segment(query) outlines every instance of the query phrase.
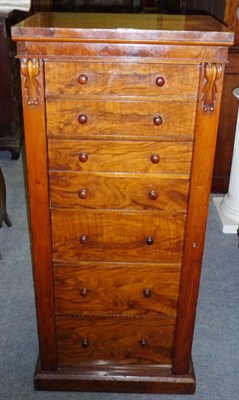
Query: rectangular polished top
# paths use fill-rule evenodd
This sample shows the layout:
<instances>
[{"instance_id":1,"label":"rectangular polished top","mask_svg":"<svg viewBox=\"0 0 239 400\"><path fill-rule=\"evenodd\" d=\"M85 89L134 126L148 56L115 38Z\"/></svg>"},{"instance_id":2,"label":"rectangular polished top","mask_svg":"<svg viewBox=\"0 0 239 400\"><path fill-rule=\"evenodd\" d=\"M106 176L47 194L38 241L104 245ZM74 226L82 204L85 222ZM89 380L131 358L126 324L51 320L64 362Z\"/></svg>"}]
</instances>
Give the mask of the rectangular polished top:
<instances>
[{"instance_id":1,"label":"rectangular polished top","mask_svg":"<svg viewBox=\"0 0 239 400\"><path fill-rule=\"evenodd\" d=\"M133 14L91 13L57 13L39 12L12 27L12 36L14 40L43 41L97 42L132 43L161 43L205 45L224 45L228 46L233 44L234 34L221 23L210 16L200 15L176 15L154 14Z\"/></svg>"}]
</instances>

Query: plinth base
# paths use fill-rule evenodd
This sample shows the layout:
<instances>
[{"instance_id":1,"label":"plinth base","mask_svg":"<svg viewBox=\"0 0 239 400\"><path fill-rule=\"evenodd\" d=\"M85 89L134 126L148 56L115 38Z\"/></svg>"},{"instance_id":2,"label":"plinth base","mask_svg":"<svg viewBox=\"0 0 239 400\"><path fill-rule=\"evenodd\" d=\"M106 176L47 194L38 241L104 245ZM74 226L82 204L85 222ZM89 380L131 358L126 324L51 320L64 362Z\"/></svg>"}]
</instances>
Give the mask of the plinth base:
<instances>
[{"instance_id":1,"label":"plinth base","mask_svg":"<svg viewBox=\"0 0 239 400\"><path fill-rule=\"evenodd\" d=\"M238 229L238 224L225 216L223 214L220 206L223 199L223 197L215 197L214 196L213 201L216 207L220 220L222 227L222 232L225 233L232 234L236 234Z\"/></svg>"},{"instance_id":2,"label":"plinth base","mask_svg":"<svg viewBox=\"0 0 239 400\"><path fill-rule=\"evenodd\" d=\"M196 383L192 362L190 373L183 375L176 375L172 374L170 366L146 365L142 366L130 365L87 365L81 368L60 368L56 371L42 371L38 362L36 369L34 379L35 389L39 390L68 391L106 392L140 393L171 394L193 394L195 391Z\"/></svg>"}]
</instances>

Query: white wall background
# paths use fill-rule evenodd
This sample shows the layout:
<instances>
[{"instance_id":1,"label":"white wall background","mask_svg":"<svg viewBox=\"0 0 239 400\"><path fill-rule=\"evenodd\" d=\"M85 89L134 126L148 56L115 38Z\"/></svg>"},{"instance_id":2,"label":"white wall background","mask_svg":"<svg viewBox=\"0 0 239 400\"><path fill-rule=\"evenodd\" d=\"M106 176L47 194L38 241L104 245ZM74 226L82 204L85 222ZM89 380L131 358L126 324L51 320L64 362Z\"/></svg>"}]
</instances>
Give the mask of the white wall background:
<instances>
[{"instance_id":1,"label":"white wall background","mask_svg":"<svg viewBox=\"0 0 239 400\"><path fill-rule=\"evenodd\" d=\"M0 11L3 12L8 12L14 9L22 10L24 11L28 11L30 8L31 0L0 0Z\"/></svg>"}]
</instances>

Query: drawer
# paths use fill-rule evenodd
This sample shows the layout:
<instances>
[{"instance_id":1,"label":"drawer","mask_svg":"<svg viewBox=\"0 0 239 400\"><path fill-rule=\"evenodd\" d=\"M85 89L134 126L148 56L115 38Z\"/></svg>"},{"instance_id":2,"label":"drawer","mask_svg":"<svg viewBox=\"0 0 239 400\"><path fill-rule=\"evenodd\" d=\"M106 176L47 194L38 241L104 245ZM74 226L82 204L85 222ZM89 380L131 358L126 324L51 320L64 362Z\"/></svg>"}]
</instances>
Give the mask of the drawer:
<instances>
[{"instance_id":1,"label":"drawer","mask_svg":"<svg viewBox=\"0 0 239 400\"><path fill-rule=\"evenodd\" d=\"M56 314L89 315L116 315L155 317L160 317L165 316L176 317L180 274L180 264L129 264L95 263L65 264L54 264L54 279L56 310Z\"/></svg>"},{"instance_id":2,"label":"drawer","mask_svg":"<svg viewBox=\"0 0 239 400\"><path fill-rule=\"evenodd\" d=\"M196 98L199 79L199 65L193 65L154 64L108 63L86 62L55 62L49 61L45 63L46 89L46 97L70 97L74 98L77 96L158 96L170 95L171 99L176 99L181 100L187 98Z\"/></svg>"},{"instance_id":3,"label":"drawer","mask_svg":"<svg viewBox=\"0 0 239 400\"><path fill-rule=\"evenodd\" d=\"M123 174L89 173L67 172L50 172L50 196L51 206L64 208L69 207L74 208L78 207L83 208L97 209L101 208L116 209L151 209L167 211L186 211L187 206L189 183L189 179L173 179L167 175L161 176L152 176L149 174Z\"/></svg>"},{"instance_id":4,"label":"drawer","mask_svg":"<svg viewBox=\"0 0 239 400\"><path fill-rule=\"evenodd\" d=\"M154 173L162 173L189 174L191 169L192 151L192 142L155 142L133 141L87 140L48 139L49 168L52 170L66 170L92 172L136 172L156 174Z\"/></svg>"},{"instance_id":5,"label":"drawer","mask_svg":"<svg viewBox=\"0 0 239 400\"><path fill-rule=\"evenodd\" d=\"M157 318L153 319L141 318L137 319L127 318L100 318L82 319L75 317L57 317L56 321L58 358L59 366L79 366L85 363L93 362L126 364L170 364L172 361L172 357L175 327L175 318Z\"/></svg>"},{"instance_id":6,"label":"drawer","mask_svg":"<svg viewBox=\"0 0 239 400\"><path fill-rule=\"evenodd\" d=\"M82 212L71 210L63 210L55 209L51 212L52 220L53 246L53 260L104 261L123 261L127 262L132 261L147 262L180 262L182 257L185 222L186 216L182 214L170 213L170 214L147 212L128 212L101 210L100 212L92 210L91 211L85 210Z\"/></svg>"},{"instance_id":7,"label":"drawer","mask_svg":"<svg viewBox=\"0 0 239 400\"><path fill-rule=\"evenodd\" d=\"M108 137L114 136L129 137L135 136L160 138L161 137L173 138L176 140L177 136L186 140L192 140L193 138L196 104L189 102L185 103L173 102L157 102L153 101L149 102L136 101L128 102L124 101L72 100L48 100L46 104L47 114L47 135L51 138L85 138L91 136L98 137L104 135Z\"/></svg>"}]
</instances>

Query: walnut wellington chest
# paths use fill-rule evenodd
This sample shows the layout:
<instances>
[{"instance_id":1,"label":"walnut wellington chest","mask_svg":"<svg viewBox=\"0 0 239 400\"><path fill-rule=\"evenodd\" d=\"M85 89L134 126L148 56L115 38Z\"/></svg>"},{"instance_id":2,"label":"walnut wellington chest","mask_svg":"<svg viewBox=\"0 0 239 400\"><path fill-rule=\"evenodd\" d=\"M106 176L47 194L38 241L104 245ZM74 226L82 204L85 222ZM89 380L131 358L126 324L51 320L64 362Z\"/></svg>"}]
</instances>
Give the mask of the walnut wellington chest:
<instances>
[{"instance_id":1,"label":"walnut wellington chest","mask_svg":"<svg viewBox=\"0 0 239 400\"><path fill-rule=\"evenodd\" d=\"M210 17L132 14L90 14L38 13L12 28L12 35L17 44L17 54L21 61L21 70L34 276L40 352L34 379L36 389L164 393L193 393L196 387L191 352L210 188L224 70L229 45L233 43L233 35L222 25Z\"/></svg>"}]
</instances>

